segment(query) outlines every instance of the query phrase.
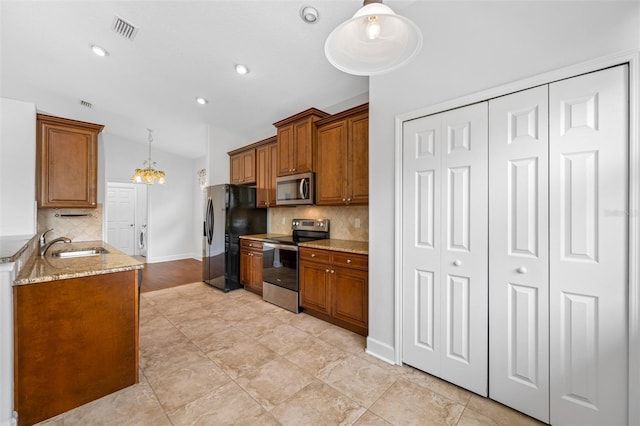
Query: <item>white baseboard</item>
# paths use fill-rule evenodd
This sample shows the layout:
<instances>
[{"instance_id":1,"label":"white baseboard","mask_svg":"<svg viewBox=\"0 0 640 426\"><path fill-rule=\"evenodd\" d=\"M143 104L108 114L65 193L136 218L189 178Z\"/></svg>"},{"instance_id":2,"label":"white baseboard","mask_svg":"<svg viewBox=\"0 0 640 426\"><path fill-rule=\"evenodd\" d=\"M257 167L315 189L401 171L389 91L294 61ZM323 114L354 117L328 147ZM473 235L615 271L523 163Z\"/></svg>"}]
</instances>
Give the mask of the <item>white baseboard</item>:
<instances>
[{"instance_id":1,"label":"white baseboard","mask_svg":"<svg viewBox=\"0 0 640 426\"><path fill-rule=\"evenodd\" d=\"M395 364L395 351L394 347L385 343L379 341L370 337L367 337L367 342L366 353L375 357L390 364Z\"/></svg>"}]
</instances>

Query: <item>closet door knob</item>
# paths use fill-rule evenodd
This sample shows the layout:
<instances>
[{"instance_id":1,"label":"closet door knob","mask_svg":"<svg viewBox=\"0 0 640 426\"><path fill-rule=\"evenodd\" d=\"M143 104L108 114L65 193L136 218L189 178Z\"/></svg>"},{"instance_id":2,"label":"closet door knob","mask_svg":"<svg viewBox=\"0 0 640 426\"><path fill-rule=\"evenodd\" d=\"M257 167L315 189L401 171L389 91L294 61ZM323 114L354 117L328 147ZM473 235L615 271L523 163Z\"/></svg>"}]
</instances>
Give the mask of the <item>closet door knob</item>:
<instances>
[{"instance_id":1,"label":"closet door knob","mask_svg":"<svg viewBox=\"0 0 640 426\"><path fill-rule=\"evenodd\" d=\"M459 260L454 260L453 263L454 266L461 266L462 262Z\"/></svg>"},{"instance_id":2,"label":"closet door knob","mask_svg":"<svg viewBox=\"0 0 640 426\"><path fill-rule=\"evenodd\" d=\"M516 270L517 273L521 274L525 274L527 271L526 267L518 267Z\"/></svg>"}]
</instances>

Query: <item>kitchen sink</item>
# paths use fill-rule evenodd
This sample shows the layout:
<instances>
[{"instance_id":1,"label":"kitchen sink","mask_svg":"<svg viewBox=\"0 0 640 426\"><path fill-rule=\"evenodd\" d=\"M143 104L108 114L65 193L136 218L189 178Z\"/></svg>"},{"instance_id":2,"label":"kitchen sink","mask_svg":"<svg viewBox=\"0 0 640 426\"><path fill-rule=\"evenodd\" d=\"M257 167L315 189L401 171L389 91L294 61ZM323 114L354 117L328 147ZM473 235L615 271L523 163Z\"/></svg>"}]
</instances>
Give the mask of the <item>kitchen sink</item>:
<instances>
[{"instance_id":1,"label":"kitchen sink","mask_svg":"<svg viewBox=\"0 0 640 426\"><path fill-rule=\"evenodd\" d=\"M107 249L103 247L96 247L94 248L89 248L73 250L61 250L52 252L52 257L65 258L95 256L109 253Z\"/></svg>"}]
</instances>

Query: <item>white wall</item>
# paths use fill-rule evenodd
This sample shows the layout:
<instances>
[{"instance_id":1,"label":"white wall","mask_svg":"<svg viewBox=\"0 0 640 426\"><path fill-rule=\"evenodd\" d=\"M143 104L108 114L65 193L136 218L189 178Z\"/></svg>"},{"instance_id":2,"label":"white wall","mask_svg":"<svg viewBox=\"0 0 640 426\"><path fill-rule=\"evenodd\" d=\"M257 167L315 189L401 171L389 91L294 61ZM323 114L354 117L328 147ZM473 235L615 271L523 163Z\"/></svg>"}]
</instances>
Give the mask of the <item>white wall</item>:
<instances>
[{"instance_id":1,"label":"white wall","mask_svg":"<svg viewBox=\"0 0 640 426\"><path fill-rule=\"evenodd\" d=\"M193 207L192 211L193 215L193 245L195 249L193 257L200 260L202 257L202 240L203 232L204 210L204 198L206 193L206 189L202 189L199 185L198 170L202 169L206 169L207 161L207 157L202 157L192 161L192 175L194 180L193 191Z\"/></svg>"},{"instance_id":2,"label":"white wall","mask_svg":"<svg viewBox=\"0 0 640 426\"><path fill-rule=\"evenodd\" d=\"M147 262L151 263L193 257L193 253L199 253L199 249L194 246L193 201L193 185L192 166L193 160L155 149L152 144L152 161L157 162L158 168L164 170L167 176L167 184L146 186L148 195L148 224L147 239L148 243ZM108 133L104 133L105 171L105 181L122 182L129 182L135 168L141 168L144 160L148 158L148 145L125 139Z\"/></svg>"},{"instance_id":3,"label":"white wall","mask_svg":"<svg viewBox=\"0 0 640 426\"><path fill-rule=\"evenodd\" d=\"M34 235L37 230L35 201L36 197L36 106L32 103L24 102L1 98L0 103L0 236L23 235Z\"/></svg>"},{"instance_id":4,"label":"white wall","mask_svg":"<svg viewBox=\"0 0 640 426\"><path fill-rule=\"evenodd\" d=\"M229 183L230 179L229 158L227 152L232 150L252 143L257 141L247 141L241 138L237 135L215 127L209 127L207 150L207 179L208 185L213 185L225 183Z\"/></svg>"},{"instance_id":5,"label":"white wall","mask_svg":"<svg viewBox=\"0 0 640 426\"><path fill-rule=\"evenodd\" d=\"M370 202L369 286L370 304L368 351L391 361L395 358L394 313L394 290L395 128L395 116L445 101L577 63L640 47L640 2L593 1L589 2L577 1L558 2L544 1L527 2L461 1L457 2L416 2L401 12L422 28L424 44L420 55L409 65L393 73L370 78L370 165Z\"/></svg>"}]
</instances>

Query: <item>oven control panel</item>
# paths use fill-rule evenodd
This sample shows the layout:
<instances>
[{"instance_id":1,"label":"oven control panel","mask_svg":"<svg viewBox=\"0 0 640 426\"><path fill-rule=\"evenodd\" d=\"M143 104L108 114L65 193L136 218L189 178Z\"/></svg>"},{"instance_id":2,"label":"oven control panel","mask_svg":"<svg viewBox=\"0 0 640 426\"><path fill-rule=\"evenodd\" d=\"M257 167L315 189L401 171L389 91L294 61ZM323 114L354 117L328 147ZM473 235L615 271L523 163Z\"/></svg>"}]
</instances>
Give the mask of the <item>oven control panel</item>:
<instances>
[{"instance_id":1,"label":"oven control panel","mask_svg":"<svg viewBox=\"0 0 640 426\"><path fill-rule=\"evenodd\" d=\"M329 232L329 226L330 222L329 219L292 219L292 230L299 230L318 231Z\"/></svg>"}]
</instances>

